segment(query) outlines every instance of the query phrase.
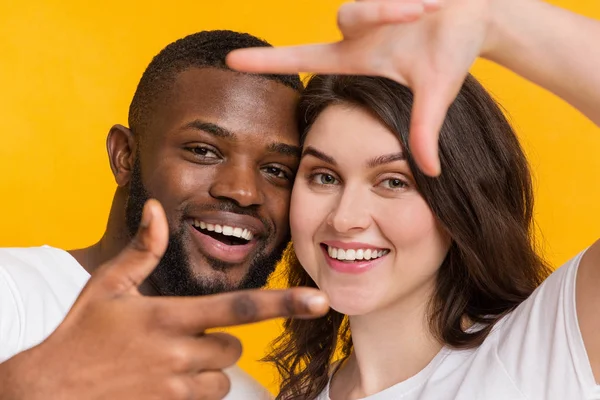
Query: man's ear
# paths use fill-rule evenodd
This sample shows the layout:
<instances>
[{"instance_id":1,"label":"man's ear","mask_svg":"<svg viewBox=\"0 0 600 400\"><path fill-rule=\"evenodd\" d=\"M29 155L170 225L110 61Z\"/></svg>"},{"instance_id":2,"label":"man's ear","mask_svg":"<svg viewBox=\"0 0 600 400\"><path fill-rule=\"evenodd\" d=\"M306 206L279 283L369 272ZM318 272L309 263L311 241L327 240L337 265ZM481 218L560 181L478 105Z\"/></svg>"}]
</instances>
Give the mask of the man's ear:
<instances>
[{"instance_id":1,"label":"man's ear","mask_svg":"<svg viewBox=\"0 0 600 400\"><path fill-rule=\"evenodd\" d=\"M133 170L137 145L131 130L122 125L117 124L112 127L109 132L106 143L110 166L116 182L120 188L128 184Z\"/></svg>"}]
</instances>

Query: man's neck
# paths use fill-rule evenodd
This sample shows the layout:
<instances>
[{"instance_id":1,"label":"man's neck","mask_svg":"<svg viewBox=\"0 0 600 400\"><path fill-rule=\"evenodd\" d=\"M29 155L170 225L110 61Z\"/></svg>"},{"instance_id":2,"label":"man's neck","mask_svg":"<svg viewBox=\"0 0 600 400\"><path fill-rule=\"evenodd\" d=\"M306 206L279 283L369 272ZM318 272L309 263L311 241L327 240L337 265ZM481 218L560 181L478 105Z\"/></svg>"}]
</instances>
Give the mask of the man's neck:
<instances>
[{"instance_id":1,"label":"man's neck","mask_svg":"<svg viewBox=\"0 0 600 400\"><path fill-rule=\"evenodd\" d=\"M106 229L101 239L96 243L86 248L71 250L68 251L85 270L92 275L99 267L115 257L128 245L131 239L129 233L126 223L125 204L124 194L117 190L113 200ZM153 295L158 294L147 281L139 289L144 294Z\"/></svg>"}]
</instances>

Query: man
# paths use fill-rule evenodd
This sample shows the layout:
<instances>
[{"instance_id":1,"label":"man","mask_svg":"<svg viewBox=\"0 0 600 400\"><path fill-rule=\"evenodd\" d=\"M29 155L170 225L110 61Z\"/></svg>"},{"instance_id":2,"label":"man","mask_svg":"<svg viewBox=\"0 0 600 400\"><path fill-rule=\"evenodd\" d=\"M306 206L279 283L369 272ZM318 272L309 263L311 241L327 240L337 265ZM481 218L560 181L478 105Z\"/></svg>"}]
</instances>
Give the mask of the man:
<instances>
[{"instance_id":1,"label":"man","mask_svg":"<svg viewBox=\"0 0 600 400\"><path fill-rule=\"evenodd\" d=\"M241 350L234 338L221 334L201 335L205 328L289 314L298 314L308 295L275 293L272 302L282 306L266 313L255 294L237 295L231 304L238 319L224 320L216 314L218 301L211 316L205 303L195 303L198 311L204 310L204 321L195 320L193 306L171 297L169 306L154 306L153 296L196 296L264 286L289 240L288 211L292 183L299 158L299 138L295 123L295 106L302 86L298 76L260 76L233 72L225 66L225 57L233 49L269 45L249 35L220 30L194 34L170 44L154 58L142 76L130 107L129 128L115 124L106 139L110 164L117 186L104 237L92 247L67 252L51 247L0 250L0 360L4 360L45 340L35 356L11 358L21 375L0 369L7 376L13 373L29 385L19 385L18 393L29 390L27 386L58 390L68 399L86 383L89 391L80 398L116 398L114 394L163 398L218 397L229 389L221 375L210 374L235 362ZM140 228L145 203L151 198L156 198L165 209L169 234L168 246L156 269L145 279L148 271L131 274L125 265L116 275L105 265L124 264L122 252L139 229L147 237L151 219L155 225L163 213L159 206L150 201ZM235 367L227 371L231 382L230 399L267 398L267 391ZM204 371L190 383L172 380L147 394L152 384L168 375L162 371L153 382L148 378L165 365L172 366L169 373ZM51 373L43 367L52 359L60 366L72 365L72 380L62 375L40 380L31 378L32 369L39 368L39 374ZM181 323L188 320L195 321L186 326L186 345L159 347L172 341L156 334L176 325L181 336ZM304 307L300 314L319 314L325 302L317 297L314 309ZM143 239L135 239L131 251L152 252ZM92 274L101 276L88 284L65 321L60 324ZM121 365L123 354L130 354L131 364ZM27 392L27 398L35 398L42 389ZM116 358L113 365L105 363L109 353ZM113 295L121 301L118 308L110 300ZM101 303L94 296L97 291L103 292ZM179 304L188 314L182 313L172 305ZM57 356L57 347L69 353ZM139 368L131 376L133 365Z\"/></svg>"}]
</instances>

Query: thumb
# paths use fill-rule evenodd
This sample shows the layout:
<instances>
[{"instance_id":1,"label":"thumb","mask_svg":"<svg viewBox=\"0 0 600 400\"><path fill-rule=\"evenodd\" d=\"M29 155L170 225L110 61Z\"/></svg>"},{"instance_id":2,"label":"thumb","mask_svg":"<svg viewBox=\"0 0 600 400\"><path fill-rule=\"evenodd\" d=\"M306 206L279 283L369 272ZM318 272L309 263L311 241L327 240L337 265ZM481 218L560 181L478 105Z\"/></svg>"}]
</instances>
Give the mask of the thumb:
<instances>
[{"instance_id":1,"label":"thumb","mask_svg":"<svg viewBox=\"0 0 600 400\"><path fill-rule=\"evenodd\" d=\"M362 2L350 2L342 4L339 9L337 17L339 30L340 29L346 39L356 37L381 25L413 22L419 19L425 12L425 6L419 1L364 1Z\"/></svg>"},{"instance_id":2,"label":"thumb","mask_svg":"<svg viewBox=\"0 0 600 400\"><path fill-rule=\"evenodd\" d=\"M167 220L163 209L158 201L151 199L145 203L139 228L136 234L126 248L121 251L117 256L102 267L103 271L100 278L102 282L102 288L112 294L122 294L137 288L150 274L158 264L167 248L169 233Z\"/></svg>"},{"instance_id":3,"label":"thumb","mask_svg":"<svg viewBox=\"0 0 600 400\"><path fill-rule=\"evenodd\" d=\"M414 91L414 99L411 117L411 121L409 141L410 150L414 158L416 163L423 173L433 177L438 176L441 172L438 150L438 146L439 134L444 122L449 108L457 94L460 88L460 81L457 86L451 82L436 82L432 80L421 86L417 86Z\"/></svg>"}]
</instances>

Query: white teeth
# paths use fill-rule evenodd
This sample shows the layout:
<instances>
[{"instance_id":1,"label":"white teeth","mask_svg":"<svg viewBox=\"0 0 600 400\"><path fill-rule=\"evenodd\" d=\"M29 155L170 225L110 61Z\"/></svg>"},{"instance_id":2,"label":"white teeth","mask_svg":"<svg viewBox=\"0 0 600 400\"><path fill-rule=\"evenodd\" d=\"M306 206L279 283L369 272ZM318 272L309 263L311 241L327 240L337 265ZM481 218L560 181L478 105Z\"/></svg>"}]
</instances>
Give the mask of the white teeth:
<instances>
[{"instance_id":1,"label":"white teeth","mask_svg":"<svg viewBox=\"0 0 600 400\"><path fill-rule=\"evenodd\" d=\"M192 220L192 225L203 230L214 231L217 233L220 233L226 236L232 236L245 239L249 241L253 239L253 233L247 229L236 227L224 225L206 223L202 221Z\"/></svg>"},{"instance_id":2,"label":"white teeth","mask_svg":"<svg viewBox=\"0 0 600 400\"><path fill-rule=\"evenodd\" d=\"M350 249L346 250L346 260L350 261L354 261L356 257L356 251L353 249Z\"/></svg>"},{"instance_id":3,"label":"white teeth","mask_svg":"<svg viewBox=\"0 0 600 400\"><path fill-rule=\"evenodd\" d=\"M327 246L328 255L332 258L344 261L365 260L375 259L383 256L388 254L389 250L362 249L341 249L335 248L331 246Z\"/></svg>"}]
</instances>

